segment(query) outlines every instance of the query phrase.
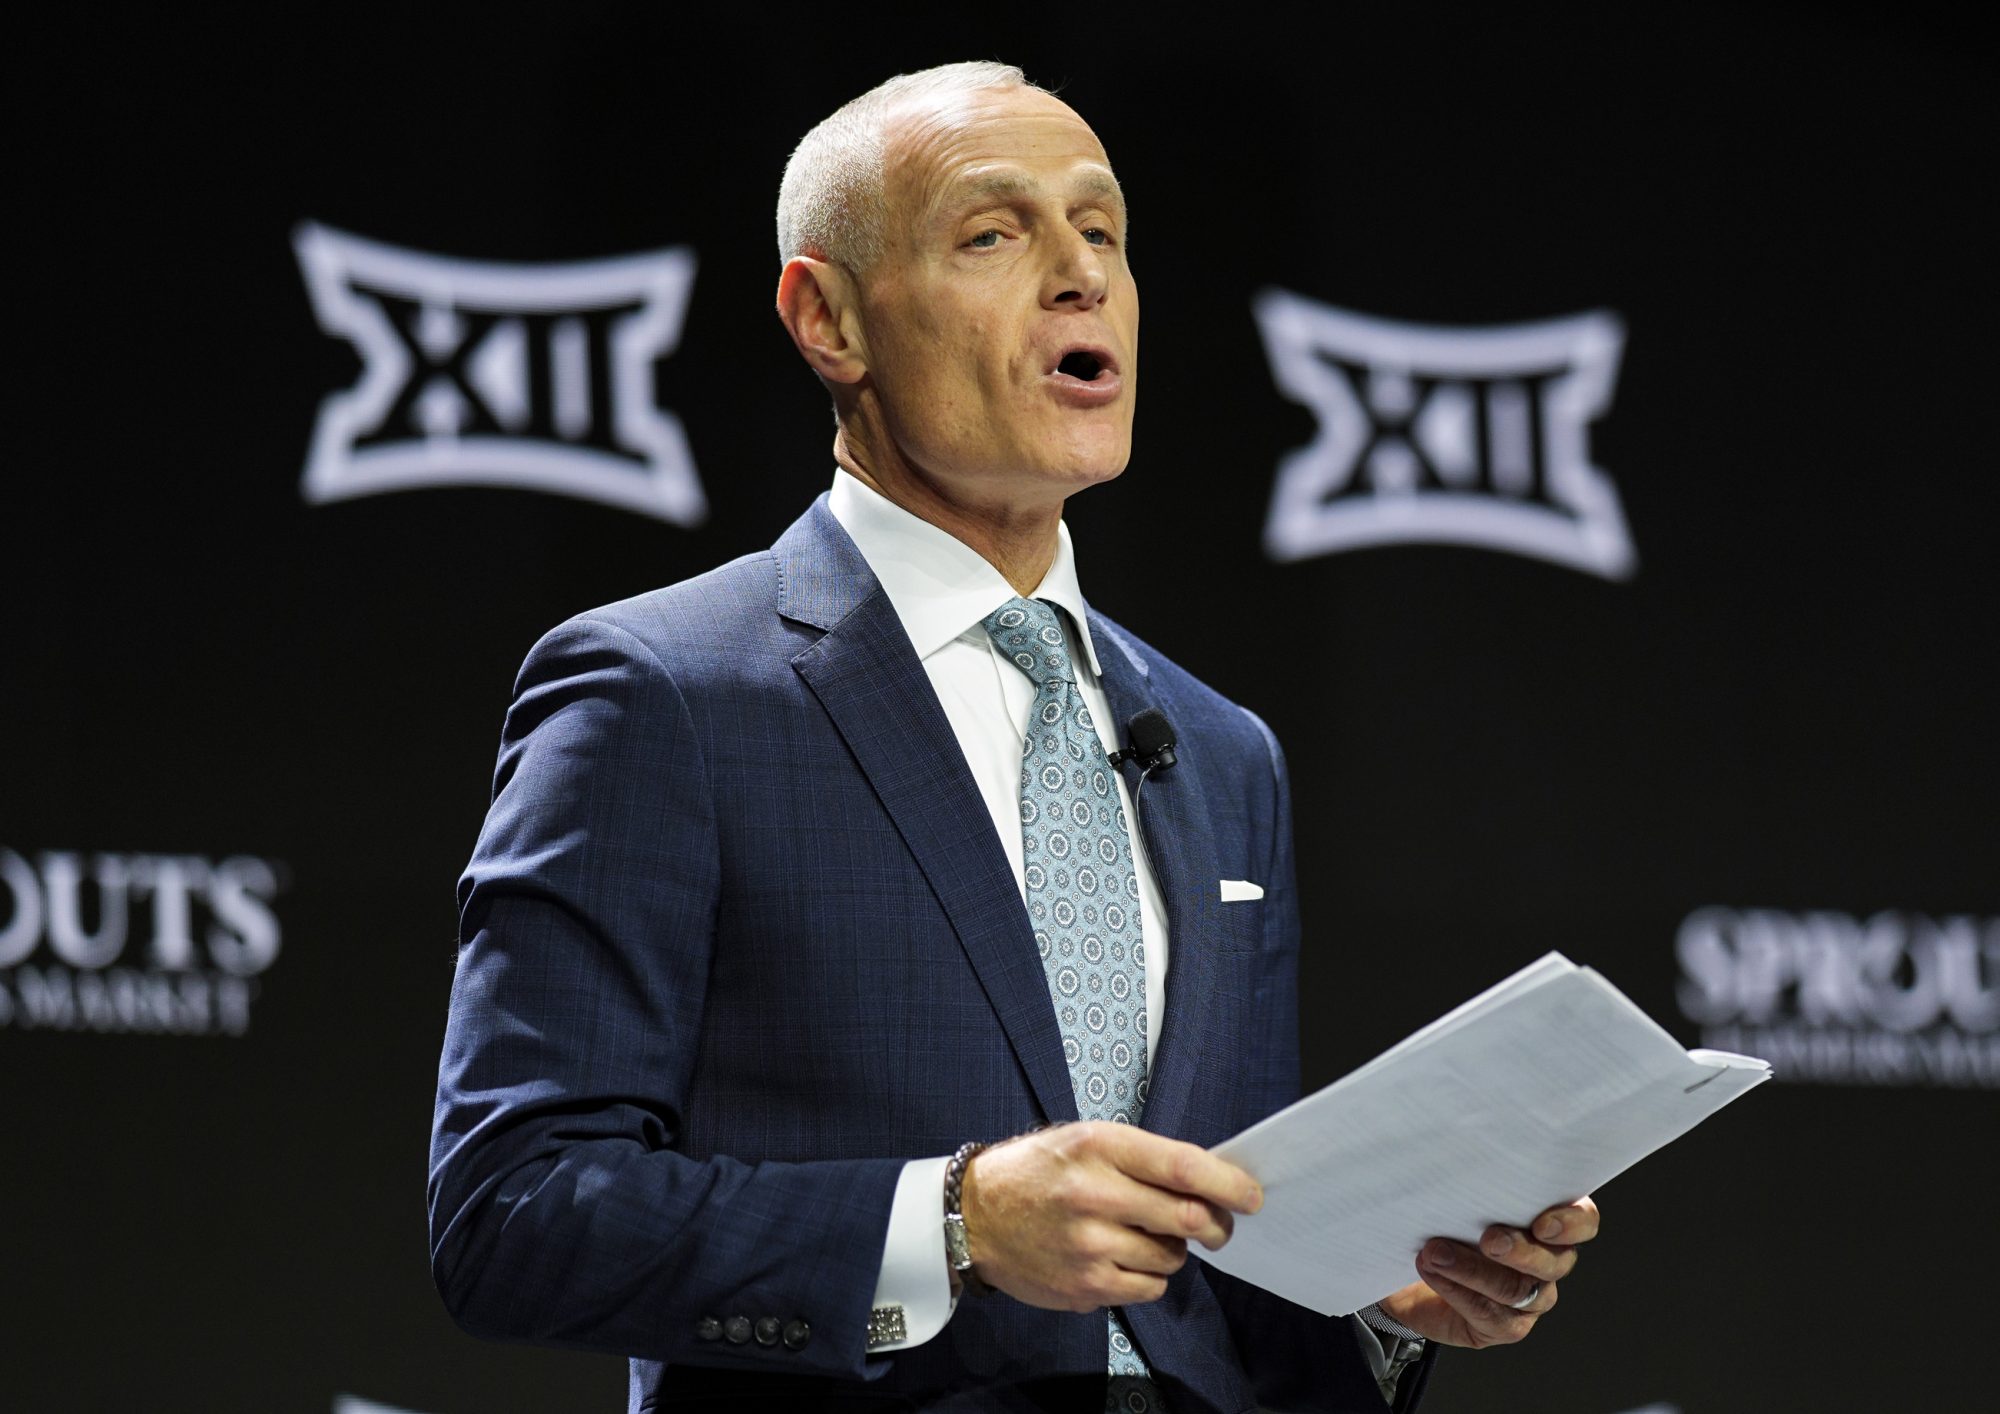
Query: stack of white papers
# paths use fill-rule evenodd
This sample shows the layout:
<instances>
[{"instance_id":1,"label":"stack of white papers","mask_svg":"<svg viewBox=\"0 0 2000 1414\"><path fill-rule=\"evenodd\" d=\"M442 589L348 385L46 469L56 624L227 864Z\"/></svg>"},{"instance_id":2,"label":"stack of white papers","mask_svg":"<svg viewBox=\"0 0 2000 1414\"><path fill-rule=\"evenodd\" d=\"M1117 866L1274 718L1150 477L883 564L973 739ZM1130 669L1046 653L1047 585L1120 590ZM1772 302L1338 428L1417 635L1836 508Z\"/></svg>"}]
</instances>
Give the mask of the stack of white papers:
<instances>
[{"instance_id":1,"label":"stack of white papers","mask_svg":"<svg viewBox=\"0 0 2000 1414\"><path fill-rule=\"evenodd\" d=\"M1237 1217L1233 1239L1218 1253L1190 1245L1209 1264L1325 1315L1352 1313L1416 1280L1415 1256L1425 1241L1438 1235L1474 1244L1491 1223L1523 1226L1548 1207L1577 1200L1771 1076L1763 1060L1716 1051L1686 1049L1599 974L1554 952L1417 1032L1366 1065L1215 1148L1262 1183L1266 1202L1258 1215Z\"/></svg>"}]
</instances>

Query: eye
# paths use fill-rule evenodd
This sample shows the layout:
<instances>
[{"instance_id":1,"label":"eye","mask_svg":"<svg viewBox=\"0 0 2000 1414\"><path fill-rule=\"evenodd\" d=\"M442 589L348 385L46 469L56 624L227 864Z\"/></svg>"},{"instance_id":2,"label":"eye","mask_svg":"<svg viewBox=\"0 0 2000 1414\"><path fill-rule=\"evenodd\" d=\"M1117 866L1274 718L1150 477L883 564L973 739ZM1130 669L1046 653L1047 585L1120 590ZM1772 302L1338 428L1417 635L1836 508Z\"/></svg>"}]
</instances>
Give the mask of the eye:
<instances>
[{"instance_id":1,"label":"eye","mask_svg":"<svg viewBox=\"0 0 2000 1414\"><path fill-rule=\"evenodd\" d=\"M1094 227L1085 230L1082 234L1086 240L1093 244L1100 245L1109 245L1111 241L1110 233L1101 228Z\"/></svg>"},{"instance_id":2,"label":"eye","mask_svg":"<svg viewBox=\"0 0 2000 1414\"><path fill-rule=\"evenodd\" d=\"M990 249L995 247L1000 243L1001 233L996 229L991 229L981 232L970 239L967 243L971 247L981 249Z\"/></svg>"}]
</instances>

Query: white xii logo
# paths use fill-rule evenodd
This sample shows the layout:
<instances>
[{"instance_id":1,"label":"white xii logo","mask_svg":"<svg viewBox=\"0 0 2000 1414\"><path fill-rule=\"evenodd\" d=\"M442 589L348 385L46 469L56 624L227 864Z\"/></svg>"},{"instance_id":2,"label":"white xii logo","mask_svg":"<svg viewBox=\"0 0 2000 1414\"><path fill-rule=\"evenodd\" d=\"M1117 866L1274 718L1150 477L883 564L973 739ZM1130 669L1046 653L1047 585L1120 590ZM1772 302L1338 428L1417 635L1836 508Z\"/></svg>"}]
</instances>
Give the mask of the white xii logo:
<instances>
[{"instance_id":1,"label":"white xii logo","mask_svg":"<svg viewBox=\"0 0 2000 1414\"><path fill-rule=\"evenodd\" d=\"M1494 328L1447 328L1388 321L1343 310L1275 288L1258 295L1253 307L1280 390L1318 415L1317 438L1282 458L1265 531L1266 549L1274 559L1293 560L1395 542L1437 542L1482 547L1531 556L1612 579L1630 578L1637 562L1616 489L1590 458L1587 426L1609 406L1623 345L1623 326L1607 312Z\"/></svg>"},{"instance_id":2,"label":"white xii logo","mask_svg":"<svg viewBox=\"0 0 2000 1414\"><path fill-rule=\"evenodd\" d=\"M506 264L470 261L407 250L306 222L295 231L294 246L322 330L352 342L364 363L360 380L322 403L304 478L304 496L313 503L420 487L475 485L513 487L593 500L683 525L701 522L707 507L680 421L656 401L653 364L677 347L695 269L693 251L680 247L609 259L561 264Z\"/></svg>"}]
</instances>

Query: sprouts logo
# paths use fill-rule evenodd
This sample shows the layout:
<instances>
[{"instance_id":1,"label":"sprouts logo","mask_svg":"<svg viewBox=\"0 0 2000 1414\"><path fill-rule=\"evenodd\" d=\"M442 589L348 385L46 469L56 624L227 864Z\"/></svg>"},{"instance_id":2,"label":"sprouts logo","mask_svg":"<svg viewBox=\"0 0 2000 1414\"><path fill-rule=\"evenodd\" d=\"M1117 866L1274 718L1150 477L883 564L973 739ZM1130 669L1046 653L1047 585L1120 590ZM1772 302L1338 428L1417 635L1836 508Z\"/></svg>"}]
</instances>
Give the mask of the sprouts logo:
<instances>
[{"instance_id":1,"label":"sprouts logo","mask_svg":"<svg viewBox=\"0 0 2000 1414\"><path fill-rule=\"evenodd\" d=\"M322 403L304 477L304 498L315 503L414 488L471 485L511 487L592 500L688 526L705 518L706 504L680 420L657 405L653 366L678 345L695 269L693 251L683 247L603 260L561 264L500 264L449 258L380 243L308 222L295 232L294 247L322 330L352 343L364 363L360 380Z\"/></svg>"},{"instance_id":2,"label":"sprouts logo","mask_svg":"<svg viewBox=\"0 0 2000 1414\"><path fill-rule=\"evenodd\" d=\"M1700 1027L1703 1046L1763 1056L1782 1079L1825 1083L2000 1088L2000 919L1885 912L1863 919L1832 911L1803 913L1719 908L1701 908L1684 920L1678 939L1680 1010Z\"/></svg>"},{"instance_id":3,"label":"sprouts logo","mask_svg":"<svg viewBox=\"0 0 2000 1414\"><path fill-rule=\"evenodd\" d=\"M1637 560L1615 486L1590 459L1587 427L1609 407L1623 346L1623 325L1608 312L1491 328L1432 327L1357 315L1277 288L1258 295L1253 308L1279 390L1317 414L1316 439L1282 457L1265 529L1266 550L1276 560L1294 560L1398 542L1452 543L1526 555L1612 579L1630 578Z\"/></svg>"},{"instance_id":4,"label":"sprouts logo","mask_svg":"<svg viewBox=\"0 0 2000 1414\"><path fill-rule=\"evenodd\" d=\"M261 977L280 953L281 928L271 905L284 871L279 863L245 855L210 861L199 856L44 852L33 858L0 847L0 1029L243 1036Z\"/></svg>"}]
</instances>

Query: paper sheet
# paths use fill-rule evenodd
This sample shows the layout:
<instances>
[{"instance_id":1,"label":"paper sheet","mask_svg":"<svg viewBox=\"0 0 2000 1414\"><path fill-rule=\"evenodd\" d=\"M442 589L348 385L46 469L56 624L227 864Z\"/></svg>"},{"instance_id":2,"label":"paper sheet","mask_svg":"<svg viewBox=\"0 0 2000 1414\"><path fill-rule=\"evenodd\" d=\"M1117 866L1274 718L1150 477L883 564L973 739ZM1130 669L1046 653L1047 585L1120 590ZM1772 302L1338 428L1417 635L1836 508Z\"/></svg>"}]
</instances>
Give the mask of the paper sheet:
<instances>
[{"instance_id":1,"label":"paper sheet","mask_svg":"<svg viewBox=\"0 0 2000 1414\"><path fill-rule=\"evenodd\" d=\"M1441 1235L1474 1244L1490 1223L1524 1224L1550 1206L1582 1197L1770 1076L1766 1062L1722 1052L1687 1050L1598 974L1552 952L1326 1088L1218 1146L1214 1152L1256 1175L1266 1192L1262 1211L1236 1220L1234 1237L1219 1253L1190 1248L1217 1268L1327 1315L1351 1313L1415 1280L1414 1257L1426 1239Z\"/></svg>"}]
</instances>

